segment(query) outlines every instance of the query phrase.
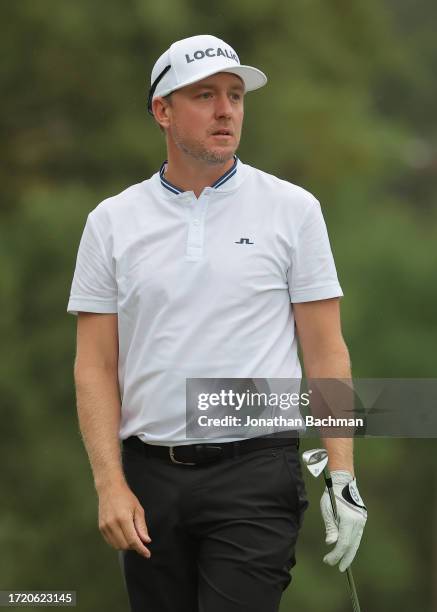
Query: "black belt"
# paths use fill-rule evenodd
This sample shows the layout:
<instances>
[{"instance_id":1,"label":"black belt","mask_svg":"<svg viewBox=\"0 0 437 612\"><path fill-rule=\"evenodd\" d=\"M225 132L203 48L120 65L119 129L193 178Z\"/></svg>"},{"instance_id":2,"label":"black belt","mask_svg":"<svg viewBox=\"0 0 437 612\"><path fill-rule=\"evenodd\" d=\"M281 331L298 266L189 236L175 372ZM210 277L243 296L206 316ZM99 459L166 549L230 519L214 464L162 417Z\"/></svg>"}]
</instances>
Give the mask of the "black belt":
<instances>
[{"instance_id":1,"label":"black belt","mask_svg":"<svg viewBox=\"0 0 437 612\"><path fill-rule=\"evenodd\" d=\"M151 445L143 442L137 437L133 436L123 441L123 447L139 452L148 457L155 457L170 460L173 464L192 465L197 465L219 461L223 459L237 457L257 450L271 448L289 446L295 446L299 449L299 436L297 431L288 431L286 437L262 437L246 439L232 442L220 443L216 444L212 443L172 446Z\"/></svg>"}]
</instances>

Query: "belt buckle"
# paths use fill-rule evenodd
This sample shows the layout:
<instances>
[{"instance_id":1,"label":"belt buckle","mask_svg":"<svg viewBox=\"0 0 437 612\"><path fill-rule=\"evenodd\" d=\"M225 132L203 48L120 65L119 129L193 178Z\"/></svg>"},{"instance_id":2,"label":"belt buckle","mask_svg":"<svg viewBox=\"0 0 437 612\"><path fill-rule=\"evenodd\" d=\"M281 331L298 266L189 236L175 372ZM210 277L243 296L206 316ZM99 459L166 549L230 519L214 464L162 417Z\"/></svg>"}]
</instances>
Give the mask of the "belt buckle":
<instances>
[{"instance_id":1,"label":"belt buckle","mask_svg":"<svg viewBox=\"0 0 437 612\"><path fill-rule=\"evenodd\" d=\"M197 465L196 463L192 462L187 462L179 461L175 458L174 451L175 446L170 446L169 449L169 455L172 463L182 465L188 465L192 466Z\"/></svg>"}]
</instances>

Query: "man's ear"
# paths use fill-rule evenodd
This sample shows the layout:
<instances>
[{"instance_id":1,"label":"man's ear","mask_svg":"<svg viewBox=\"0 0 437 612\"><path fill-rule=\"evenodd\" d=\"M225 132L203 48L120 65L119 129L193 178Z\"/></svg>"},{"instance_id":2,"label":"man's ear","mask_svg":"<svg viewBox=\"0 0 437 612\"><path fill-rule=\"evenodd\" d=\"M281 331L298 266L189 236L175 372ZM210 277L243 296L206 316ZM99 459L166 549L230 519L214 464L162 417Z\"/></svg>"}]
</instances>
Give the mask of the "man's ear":
<instances>
[{"instance_id":1,"label":"man's ear","mask_svg":"<svg viewBox=\"0 0 437 612\"><path fill-rule=\"evenodd\" d=\"M168 128L170 123L171 105L170 95L165 97L156 97L152 102L152 109L155 120L161 128L165 129Z\"/></svg>"}]
</instances>

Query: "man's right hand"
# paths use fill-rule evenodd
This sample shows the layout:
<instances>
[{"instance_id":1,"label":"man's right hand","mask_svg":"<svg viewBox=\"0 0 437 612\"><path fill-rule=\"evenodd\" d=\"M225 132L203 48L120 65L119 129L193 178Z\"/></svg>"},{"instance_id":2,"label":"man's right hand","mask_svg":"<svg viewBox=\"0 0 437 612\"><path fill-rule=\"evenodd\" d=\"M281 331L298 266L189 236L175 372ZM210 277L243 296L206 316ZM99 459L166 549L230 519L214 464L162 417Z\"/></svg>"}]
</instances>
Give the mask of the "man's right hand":
<instances>
[{"instance_id":1,"label":"man's right hand","mask_svg":"<svg viewBox=\"0 0 437 612\"><path fill-rule=\"evenodd\" d=\"M99 529L107 543L114 548L120 550L134 550L145 558L151 558L151 552L144 544L150 544L151 540L149 536L145 519L144 510L139 501L126 483L117 483L98 490L99 500Z\"/></svg>"}]
</instances>

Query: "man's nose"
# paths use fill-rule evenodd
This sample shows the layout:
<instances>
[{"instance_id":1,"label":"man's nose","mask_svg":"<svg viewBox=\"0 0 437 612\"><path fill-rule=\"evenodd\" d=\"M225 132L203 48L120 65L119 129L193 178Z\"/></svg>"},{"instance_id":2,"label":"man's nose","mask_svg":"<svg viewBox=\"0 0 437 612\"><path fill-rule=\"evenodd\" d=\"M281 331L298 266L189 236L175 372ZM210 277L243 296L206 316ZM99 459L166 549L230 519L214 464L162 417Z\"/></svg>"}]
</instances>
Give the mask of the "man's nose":
<instances>
[{"instance_id":1,"label":"man's nose","mask_svg":"<svg viewBox=\"0 0 437 612\"><path fill-rule=\"evenodd\" d=\"M216 101L215 112L217 117L228 117L232 115L233 110L232 103L227 94L224 93L216 97Z\"/></svg>"}]
</instances>

